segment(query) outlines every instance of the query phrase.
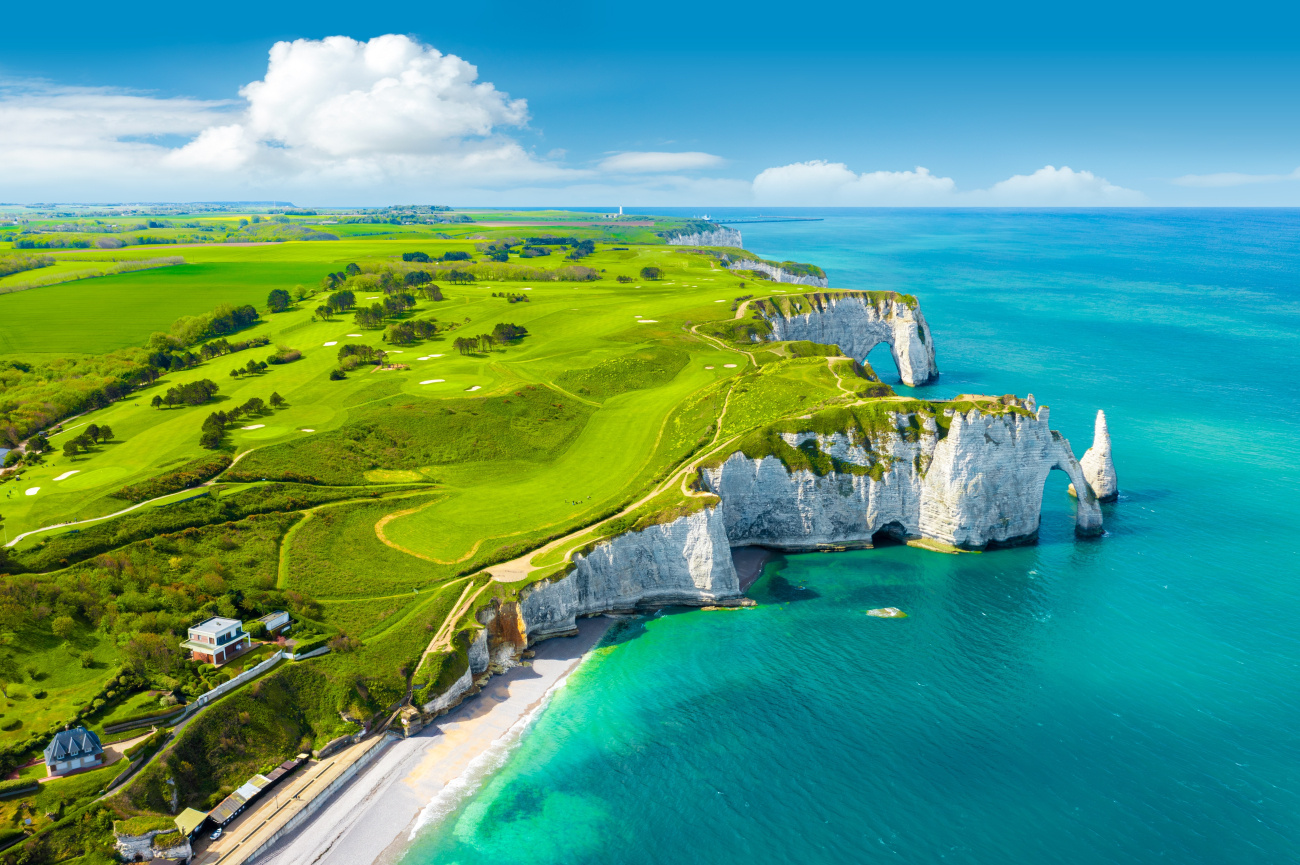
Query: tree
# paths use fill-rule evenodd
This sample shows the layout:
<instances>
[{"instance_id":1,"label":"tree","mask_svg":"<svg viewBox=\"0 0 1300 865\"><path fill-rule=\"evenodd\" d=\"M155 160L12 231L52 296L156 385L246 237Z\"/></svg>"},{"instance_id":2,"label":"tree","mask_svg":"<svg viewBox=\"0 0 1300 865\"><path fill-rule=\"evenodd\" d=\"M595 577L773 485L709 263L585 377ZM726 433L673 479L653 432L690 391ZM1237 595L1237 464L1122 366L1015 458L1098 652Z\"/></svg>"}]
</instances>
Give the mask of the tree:
<instances>
[{"instance_id":1,"label":"tree","mask_svg":"<svg viewBox=\"0 0 1300 865\"><path fill-rule=\"evenodd\" d=\"M90 669L94 667L95 659L93 652L89 651L85 651L80 656L80 663L83 668Z\"/></svg>"},{"instance_id":2,"label":"tree","mask_svg":"<svg viewBox=\"0 0 1300 865\"><path fill-rule=\"evenodd\" d=\"M320 305L315 310L315 314L320 318L327 321L333 318L334 310L328 305Z\"/></svg>"},{"instance_id":3,"label":"tree","mask_svg":"<svg viewBox=\"0 0 1300 865\"><path fill-rule=\"evenodd\" d=\"M99 440L105 442L110 441L115 437L111 429L108 425L99 426Z\"/></svg>"},{"instance_id":4,"label":"tree","mask_svg":"<svg viewBox=\"0 0 1300 865\"><path fill-rule=\"evenodd\" d=\"M349 276L355 276L361 273L360 267L355 263L349 263L345 268L345 273Z\"/></svg>"},{"instance_id":5,"label":"tree","mask_svg":"<svg viewBox=\"0 0 1300 865\"><path fill-rule=\"evenodd\" d=\"M51 624L52 630L55 636L62 640L68 640L76 630L76 624L74 619L67 615L63 615L54 618Z\"/></svg>"},{"instance_id":6,"label":"tree","mask_svg":"<svg viewBox=\"0 0 1300 865\"><path fill-rule=\"evenodd\" d=\"M286 404L286 400L277 392L273 392L270 397L269 400L271 406L276 409L280 408Z\"/></svg>"},{"instance_id":7,"label":"tree","mask_svg":"<svg viewBox=\"0 0 1300 865\"><path fill-rule=\"evenodd\" d=\"M92 423L88 426L84 432L84 435L88 436L92 443L98 443L100 436L100 429L97 425Z\"/></svg>"},{"instance_id":8,"label":"tree","mask_svg":"<svg viewBox=\"0 0 1300 865\"><path fill-rule=\"evenodd\" d=\"M152 407L156 409L161 408L163 404L163 400L162 396L158 395L154 395L150 403ZM234 373L232 370L232 376Z\"/></svg>"},{"instance_id":9,"label":"tree","mask_svg":"<svg viewBox=\"0 0 1300 865\"><path fill-rule=\"evenodd\" d=\"M259 368L256 360L250 358L244 370L249 374L256 374Z\"/></svg>"},{"instance_id":10,"label":"tree","mask_svg":"<svg viewBox=\"0 0 1300 865\"><path fill-rule=\"evenodd\" d=\"M79 443L74 439L64 444L62 451L65 456L71 459L81 454L83 450Z\"/></svg>"},{"instance_id":11,"label":"tree","mask_svg":"<svg viewBox=\"0 0 1300 865\"><path fill-rule=\"evenodd\" d=\"M42 453L48 451L50 447L47 437L43 434L38 434L29 441L28 449L36 453Z\"/></svg>"},{"instance_id":12,"label":"tree","mask_svg":"<svg viewBox=\"0 0 1300 865\"><path fill-rule=\"evenodd\" d=\"M653 266L648 266L641 269L640 274L641 278L647 280L659 280L662 276L662 272L661 268Z\"/></svg>"},{"instance_id":13,"label":"tree","mask_svg":"<svg viewBox=\"0 0 1300 865\"><path fill-rule=\"evenodd\" d=\"M237 378L241 376L243 371L237 368L231 370L229 374L232 377Z\"/></svg>"},{"instance_id":14,"label":"tree","mask_svg":"<svg viewBox=\"0 0 1300 865\"><path fill-rule=\"evenodd\" d=\"M273 289L268 296L267 304L270 311L274 313L284 312L289 309L292 304L292 299L288 291L281 289Z\"/></svg>"},{"instance_id":15,"label":"tree","mask_svg":"<svg viewBox=\"0 0 1300 865\"><path fill-rule=\"evenodd\" d=\"M300 301L309 296L311 292L308 288L301 284L295 286L293 292L293 296L296 300Z\"/></svg>"}]
</instances>

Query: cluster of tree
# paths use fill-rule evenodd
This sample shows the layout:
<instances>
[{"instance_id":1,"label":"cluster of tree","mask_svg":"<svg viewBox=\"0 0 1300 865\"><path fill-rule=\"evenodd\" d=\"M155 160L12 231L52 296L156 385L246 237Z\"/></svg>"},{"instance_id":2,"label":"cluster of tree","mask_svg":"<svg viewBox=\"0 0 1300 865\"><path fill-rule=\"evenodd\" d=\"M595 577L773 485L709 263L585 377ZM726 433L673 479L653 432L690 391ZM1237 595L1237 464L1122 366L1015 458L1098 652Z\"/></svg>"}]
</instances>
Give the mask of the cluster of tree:
<instances>
[{"instance_id":1,"label":"cluster of tree","mask_svg":"<svg viewBox=\"0 0 1300 865\"><path fill-rule=\"evenodd\" d=\"M568 260L579 260L594 253L595 251L595 242L589 239L586 239L579 242L570 252L566 257Z\"/></svg>"},{"instance_id":2,"label":"cluster of tree","mask_svg":"<svg viewBox=\"0 0 1300 865\"><path fill-rule=\"evenodd\" d=\"M470 253L463 251L447 251L441 256L440 260L444 262L467 261L471 259Z\"/></svg>"},{"instance_id":3,"label":"cluster of tree","mask_svg":"<svg viewBox=\"0 0 1300 865\"><path fill-rule=\"evenodd\" d=\"M454 284L466 284L476 282L476 277L473 273L456 269L452 269L445 274L448 281Z\"/></svg>"},{"instance_id":4,"label":"cluster of tree","mask_svg":"<svg viewBox=\"0 0 1300 865\"><path fill-rule=\"evenodd\" d=\"M508 303L530 302L530 298L526 295L520 294L515 294L504 292L493 292L491 297L499 297L507 299Z\"/></svg>"},{"instance_id":5,"label":"cluster of tree","mask_svg":"<svg viewBox=\"0 0 1300 865\"><path fill-rule=\"evenodd\" d=\"M243 417L260 417L268 411L267 402L254 396L241 405L226 411L213 412L202 423L200 437L200 446L207 449L216 449L221 446L228 426L238 423ZM279 394L273 392L269 399L270 407L275 410L280 408L287 403Z\"/></svg>"},{"instance_id":6,"label":"cluster of tree","mask_svg":"<svg viewBox=\"0 0 1300 865\"><path fill-rule=\"evenodd\" d=\"M269 368L267 362L259 362L254 359L250 359L244 367L237 367L232 369L229 374L233 378L238 378L244 375L255 375L264 372Z\"/></svg>"},{"instance_id":7,"label":"cluster of tree","mask_svg":"<svg viewBox=\"0 0 1300 865\"><path fill-rule=\"evenodd\" d=\"M273 313L285 312L291 308L293 303L293 299L289 292L284 289L278 288L273 290L268 294L267 305L269 310Z\"/></svg>"},{"instance_id":8,"label":"cluster of tree","mask_svg":"<svg viewBox=\"0 0 1300 865\"><path fill-rule=\"evenodd\" d=\"M33 269L37 269L54 265L55 259L51 256L0 256L0 277L6 276Z\"/></svg>"},{"instance_id":9,"label":"cluster of tree","mask_svg":"<svg viewBox=\"0 0 1300 865\"><path fill-rule=\"evenodd\" d=\"M69 458L73 458L89 450L99 443L110 441L114 438L114 433L108 425L102 425L90 424L76 437L64 443L62 450L64 455Z\"/></svg>"},{"instance_id":10,"label":"cluster of tree","mask_svg":"<svg viewBox=\"0 0 1300 865\"><path fill-rule=\"evenodd\" d=\"M200 405L210 400L219 390L218 384L208 379L201 379L196 381L170 387L164 395L155 395L150 404L155 408L165 406L169 408L175 405L182 404L194 406Z\"/></svg>"},{"instance_id":11,"label":"cluster of tree","mask_svg":"<svg viewBox=\"0 0 1300 865\"><path fill-rule=\"evenodd\" d=\"M18 249L40 249L63 248L88 248L92 245L89 239L56 237L48 240L36 240L24 237L20 237L13 242L13 248Z\"/></svg>"},{"instance_id":12,"label":"cluster of tree","mask_svg":"<svg viewBox=\"0 0 1300 865\"><path fill-rule=\"evenodd\" d=\"M520 258L526 259L551 255L550 250L544 247L525 246L519 251Z\"/></svg>"},{"instance_id":13,"label":"cluster of tree","mask_svg":"<svg viewBox=\"0 0 1300 865\"><path fill-rule=\"evenodd\" d=\"M427 263L431 260L429 255L425 252L415 251L417 252L402 253L402 260L405 262L412 262Z\"/></svg>"},{"instance_id":14,"label":"cluster of tree","mask_svg":"<svg viewBox=\"0 0 1300 865\"><path fill-rule=\"evenodd\" d=\"M284 345L279 345L276 352L268 356L267 363L275 365L287 364L296 361L302 357L301 351ZM262 369L266 368L263 364Z\"/></svg>"},{"instance_id":15,"label":"cluster of tree","mask_svg":"<svg viewBox=\"0 0 1300 865\"><path fill-rule=\"evenodd\" d=\"M647 266L640 269L640 278L652 281L661 279L663 275L662 269L656 266Z\"/></svg>"},{"instance_id":16,"label":"cluster of tree","mask_svg":"<svg viewBox=\"0 0 1300 865\"><path fill-rule=\"evenodd\" d=\"M402 322L389 325L383 337L386 342L398 345L405 345L420 340L432 338L438 331L437 325L432 320L415 320L408 322Z\"/></svg>"},{"instance_id":17,"label":"cluster of tree","mask_svg":"<svg viewBox=\"0 0 1300 865\"><path fill-rule=\"evenodd\" d=\"M192 346L211 338L225 336L259 323L260 315L251 304L235 307L229 304L220 304L213 312L198 316L180 318L172 326L169 334L157 333L151 336L149 345L152 350L171 350Z\"/></svg>"},{"instance_id":18,"label":"cluster of tree","mask_svg":"<svg viewBox=\"0 0 1300 865\"><path fill-rule=\"evenodd\" d=\"M382 303L376 303L367 308L358 308L355 314L355 322L360 327L380 327L386 319L397 317L414 307L416 303L415 297L407 293L401 292L384 298Z\"/></svg>"},{"instance_id":19,"label":"cluster of tree","mask_svg":"<svg viewBox=\"0 0 1300 865\"><path fill-rule=\"evenodd\" d=\"M616 277L616 281L620 283L630 283L634 281L632 277L625 275L620 274Z\"/></svg>"},{"instance_id":20,"label":"cluster of tree","mask_svg":"<svg viewBox=\"0 0 1300 865\"><path fill-rule=\"evenodd\" d=\"M461 355L474 353L490 351L494 346L507 344L528 335L527 329L522 326L508 323L498 323L490 334L481 334L471 337L458 337L453 341L453 345Z\"/></svg>"},{"instance_id":21,"label":"cluster of tree","mask_svg":"<svg viewBox=\"0 0 1300 865\"><path fill-rule=\"evenodd\" d=\"M575 246L579 244L578 238L574 237L563 237L548 235L540 236L528 237L526 243L530 246Z\"/></svg>"},{"instance_id":22,"label":"cluster of tree","mask_svg":"<svg viewBox=\"0 0 1300 865\"><path fill-rule=\"evenodd\" d=\"M356 358L357 363L378 364L386 357L386 353L369 345L359 344L345 344L339 348L337 356L341 364L348 358Z\"/></svg>"},{"instance_id":23,"label":"cluster of tree","mask_svg":"<svg viewBox=\"0 0 1300 865\"><path fill-rule=\"evenodd\" d=\"M269 344L269 337L259 336L242 341L230 342L224 338L220 338L204 343L199 350L199 356L204 360L239 352L250 348L263 346Z\"/></svg>"}]
</instances>

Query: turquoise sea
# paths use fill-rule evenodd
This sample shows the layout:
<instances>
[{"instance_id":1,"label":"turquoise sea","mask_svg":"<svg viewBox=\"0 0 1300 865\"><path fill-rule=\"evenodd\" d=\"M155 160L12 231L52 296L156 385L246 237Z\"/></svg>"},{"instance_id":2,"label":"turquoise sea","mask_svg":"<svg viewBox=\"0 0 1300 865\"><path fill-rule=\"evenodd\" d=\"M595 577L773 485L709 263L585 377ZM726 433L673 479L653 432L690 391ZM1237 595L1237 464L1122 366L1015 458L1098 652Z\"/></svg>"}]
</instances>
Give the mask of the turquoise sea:
<instances>
[{"instance_id":1,"label":"turquoise sea","mask_svg":"<svg viewBox=\"0 0 1300 865\"><path fill-rule=\"evenodd\" d=\"M836 554L793 555L772 562L749 592L761 606L740 612L671 611L619 626L551 702L504 764L446 818L423 830L403 865L492 862L496 865L718 863L1253 863L1300 862L1300 374L1300 211L970 212L866 210L830 212L823 223L745 225L745 246L768 256L821 263L837 287L893 289L917 294L933 330L942 378L922 394L1033 392L1082 456L1098 407L1108 414L1123 498L1104 507L1107 535L1096 541L1076 541L1063 475L1049 479L1038 545L951 557L902 547ZM877 606L901 606L910 618L884 621L863 614ZM886 350L878 367L887 380L894 372Z\"/></svg>"}]
</instances>

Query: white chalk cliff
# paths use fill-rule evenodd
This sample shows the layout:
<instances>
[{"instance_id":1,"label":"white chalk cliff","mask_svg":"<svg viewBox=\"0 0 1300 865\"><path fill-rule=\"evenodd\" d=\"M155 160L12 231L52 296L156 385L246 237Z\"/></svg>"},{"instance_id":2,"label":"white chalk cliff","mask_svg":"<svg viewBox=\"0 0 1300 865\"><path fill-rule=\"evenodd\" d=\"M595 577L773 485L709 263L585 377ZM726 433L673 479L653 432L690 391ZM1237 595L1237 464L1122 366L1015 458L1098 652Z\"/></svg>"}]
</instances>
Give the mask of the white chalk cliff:
<instances>
[{"instance_id":1,"label":"white chalk cliff","mask_svg":"<svg viewBox=\"0 0 1300 865\"><path fill-rule=\"evenodd\" d=\"M1084 475L1066 440L1049 427L1046 406L1033 417L1015 413L985 414L976 409L953 416L947 436L942 438L933 417L918 416L916 425L897 415L897 428L910 433L885 433L871 439L868 447L844 434L787 433L782 436L791 447L814 445L843 463L846 469L819 476L808 469L792 471L776 456L751 459L738 451L718 466L701 470L706 487L720 497L728 537L733 545L758 545L794 550L870 545L877 531L910 538L928 538L970 549L1032 540L1038 531L1044 485L1048 472L1059 468L1080 484ZM1099 534L1103 525L1095 497L1088 495L1078 501L1075 531L1083 536Z\"/></svg>"},{"instance_id":2,"label":"white chalk cliff","mask_svg":"<svg viewBox=\"0 0 1300 865\"><path fill-rule=\"evenodd\" d=\"M522 591L520 603L521 622L530 639L574 631L577 617L603 612L630 611L647 604L707 604L740 597L739 583L730 552L730 545L718 507L708 507L670 522L619 535L574 558L574 569L561 579L541 582Z\"/></svg>"},{"instance_id":3,"label":"white chalk cliff","mask_svg":"<svg viewBox=\"0 0 1300 865\"><path fill-rule=\"evenodd\" d=\"M845 355L863 361L872 349L881 342L888 343L903 382L912 387L937 380L938 372L933 344L928 325L918 307L891 293L882 294L874 300L864 293L823 294L808 295L801 299L806 305L806 310L790 315L783 314L777 304L769 302L757 307L771 326L775 341L808 340L818 343L837 345Z\"/></svg>"},{"instance_id":4,"label":"white chalk cliff","mask_svg":"<svg viewBox=\"0 0 1300 865\"><path fill-rule=\"evenodd\" d=\"M829 284L827 278L810 275L799 275L763 261L755 260L742 260L732 262L726 265L731 270L756 270L767 274L773 281L781 283L807 285L813 287L826 288Z\"/></svg>"},{"instance_id":5,"label":"white chalk cliff","mask_svg":"<svg viewBox=\"0 0 1300 865\"><path fill-rule=\"evenodd\" d=\"M1117 477L1111 451L1111 441L1104 411L1099 410L1096 417L1093 443L1080 461L1086 481L1096 498L1103 502L1114 502L1118 497L1118 488Z\"/></svg>"},{"instance_id":6,"label":"white chalk cliff","mask_svg":"<svg viewBox=\"0 0 1300 865\"><path fill-rule=\"evenodd\" d=\"M719 226L716 230L675 236L667 239L667 245L686 246L732 247L741 248L743 245L740 231Z\"/></svg>"}]
</instances>

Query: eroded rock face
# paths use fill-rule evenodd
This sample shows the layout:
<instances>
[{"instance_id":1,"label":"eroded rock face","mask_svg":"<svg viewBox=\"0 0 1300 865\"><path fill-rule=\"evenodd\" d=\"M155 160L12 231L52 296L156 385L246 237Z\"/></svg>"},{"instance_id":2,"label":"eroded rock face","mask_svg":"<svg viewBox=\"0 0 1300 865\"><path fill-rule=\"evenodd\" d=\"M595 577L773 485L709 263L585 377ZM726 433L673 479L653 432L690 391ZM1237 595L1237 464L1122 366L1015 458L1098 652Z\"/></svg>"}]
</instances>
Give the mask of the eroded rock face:
<instances>
[{"instance_id":1,"label":"eroded rock face","mask_svg":"<svg viewBox=\"0 0 1300 865\"><path fill-rule=\"evenodd\" d=\"M667 240L667 245L688 246L702 246L743 247L741 232L737 230L720 227L716 230L674 237Z\"/></svg>"},{"instance_id":2,"label":"eroded rock face","mask_svg":"<svg viewBox=\"0 0 1300 865\"><path fill-rule=\"evenodd\" d=\"M751 459L737 452L716 468L701 470L704 485L722 500L722 515L730 542L737 546L751 544L791 550L868 546L878 531L905 537L927 537L967 549L1032 540L1038 532L1044 482L1051 469L1063 470L1078 484L1084 475L1065 438L1050 429L1046 407L1032 417L1016 413L984 414L975 409L953 416L947 436L941 439L934 419L920 416L919 435L882 434L867 446L851 442L845 434L792 433L784 437L793 448L815 439L818 448L844 462L863 467L864 472L834 471L820 477L808 470L790 472L777 457ZM1075 532L1085 536L1101 533L1101 512L1089 488L1078 502Z\"/></svg>"},{"instance_id":3,"label":"eroded rock face","mask_svg":"<svg viewBox=\"0 0 1300 865\"><path fill-rule=\"evenodd\" d=\"M743 260L734 262L726 266L731 270L755 270L765 273L774 281L780 283L805 285L814 287L825 288L829 285L827 278L808 275L801 275L792 273L782 268L757 260Z\"/></svg>"},{"instance_id":4,"label":"eroded rock face","mask_svg":"<svg viewBox=\"0 0 1300 865\"><path fill-rule=\"evenodd\" d=\"M486 628L478 630L474 640L470 645L468 653L470 672L475 675L485 672L488 668L490 662L488 642L488 633Z\"/></svg>"},{"instance_id":5,"label":"eroded rock face","mask_svg":"<svg viewBox=\"0 0 1300 865\"><path fill-rule=\"evenodd\" d=\"M1118 497L1117 477L1111 451L1111 441L1104 411L1099 410L1096 417L1093 443L1079 462L1088 485L1100 502L1114 502Z\"/></svg>"},{"instance_id":6,"label":"eroded rock face","mask_svg":"<svg viewBox=\"0 0 1300 865\"><path fill-rule=\"evenodd\" d=\"M919 309L898 298L885 298L875 302L861 294L826 298L808 312L789 317L776 313L766 316L776 341L805 340L839 346L844 355L863 361L872 349L881 342L889 344L902 381L911 387L937 380L938 372L933 344L928 325Z\"/></svg>"},{"instance_id":7,"label":"eroded rock face","mask_svg":"<svg viewBox=\"0 0 1300 865\"><path fill-rule=\"evenodd\" d=\"M437 714L445 711L457 704L465 693L474 685L471 671L468 667L463 674L455 681L447 691L422 706L423 711L427 714Z\"/></svg>"},{"instance_id":8,"label":"eroded rock face","mask_svg":"<svg viewBox=\"0 0 1300 865\"><path fill-rule=\"evenodd\" d=\"M741 596L739 584L730 553L730 545L718 507L708 507L677 520L620 535L575 558L573 571L558 580L543 582L525 590L519 606L530 640L574 631L577 617L602 612L631 611L644 604L673 604L704 605Z\"/></svg>"}]
</instances>

